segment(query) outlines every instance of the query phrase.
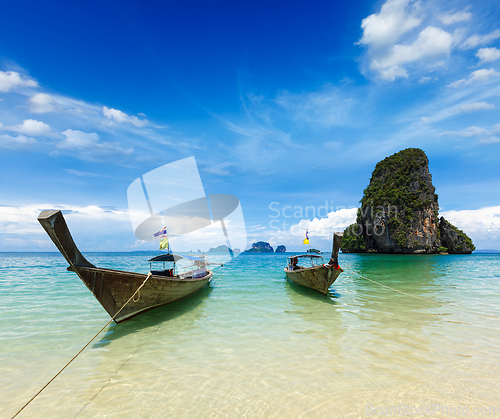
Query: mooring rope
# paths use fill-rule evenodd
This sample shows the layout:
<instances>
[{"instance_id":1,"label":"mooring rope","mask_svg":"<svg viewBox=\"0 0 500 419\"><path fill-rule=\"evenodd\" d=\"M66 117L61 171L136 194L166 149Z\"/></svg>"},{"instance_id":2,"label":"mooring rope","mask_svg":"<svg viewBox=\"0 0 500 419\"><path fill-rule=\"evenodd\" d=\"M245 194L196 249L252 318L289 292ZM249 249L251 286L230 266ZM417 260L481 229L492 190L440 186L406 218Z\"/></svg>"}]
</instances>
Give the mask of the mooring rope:
<instances>
[{"instance_id":1,"label":"mooring rope","mask_svg":"<svg viewBox=\"0 0 500 419\"><path fill-rule=\"evenodd\" d=\"M476 314L486 318L497 319L499 316L492 316L481 313L468 310L456 305L452 304L434 301L407 293L396 289L380 283L369 278L352 271L344 268L344 270L354 275L386 288L396 292L402 294L412 297L416 299L422 300L432 304L437 304L437 305L453 307L457 308L462 311L469 313Z\"/></svg>"},{"instance_id":2,"label":"mooring rope","mask_svg":"<svg viewBox=\"0 0 500 419\"><path fill-rule=\"evenodd\" d=\"M50 380L11 418L13 419L17 416L47 387L77 358L90 344L118 315L140 290L150 278L152 274L150 271L149 273L143 282L129 299L118 311L92 338L61 370ZM138 301L137 299L133 301Z\"/></svg>"},{"instance_id":3,"label":"mooring rope","mask_svg":"<svg viewBox=\"0 0 500 419\"><path fill-rule=\"evenodd\" d=\"M420 297L407 293L388 286L380 283L364 276L349 270L349 273L351 273L354 275L374 283L381 286L392 290L399 293L418 299L431 303L436 304L442 305L446 305L445 303L437 302Z\"/></svg>"}]
</instances>

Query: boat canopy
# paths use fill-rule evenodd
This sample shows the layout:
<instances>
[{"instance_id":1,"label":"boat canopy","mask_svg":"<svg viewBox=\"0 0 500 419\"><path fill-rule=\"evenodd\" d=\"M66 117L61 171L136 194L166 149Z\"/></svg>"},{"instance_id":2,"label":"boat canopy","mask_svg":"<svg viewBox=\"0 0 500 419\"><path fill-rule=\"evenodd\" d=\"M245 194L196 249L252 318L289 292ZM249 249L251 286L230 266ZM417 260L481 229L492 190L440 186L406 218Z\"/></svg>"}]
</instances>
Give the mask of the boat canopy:
<instances>
[{"instance_id":1,"label":"boat canopy","mask_svg":"<svg viewBox=\"0 0 500 419\"><path fill-rule=\"evenodd\" d=\"M162 254L154 257L149 260L149 262L176 262L181 259L186 259L194 261L205 261L205 259L193 256L184 255L180 255L168 253L169 254Z\"/></svg>"},{"instance_id":2,"label":"boat canopy","mask_svg":"<svg viewBox=\"0 0 500 419\"><path fill-rule=\"evenodd\" d=\"M323 256L312 254L306 254L302 255L297 255L290 257L290 259L295 258L323 258Z\"/></svg>"}]
</instances>

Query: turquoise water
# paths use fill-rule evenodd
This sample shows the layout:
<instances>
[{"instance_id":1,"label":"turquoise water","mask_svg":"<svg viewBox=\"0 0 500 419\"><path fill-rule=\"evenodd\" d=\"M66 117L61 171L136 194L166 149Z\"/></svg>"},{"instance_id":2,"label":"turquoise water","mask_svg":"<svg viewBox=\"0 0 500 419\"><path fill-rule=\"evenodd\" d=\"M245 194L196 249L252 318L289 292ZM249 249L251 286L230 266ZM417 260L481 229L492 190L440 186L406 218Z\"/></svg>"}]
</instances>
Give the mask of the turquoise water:
<instances>
[{"instance_id":1,"label":"turquoise water","mask_svg":"<svg viewBox=\"0 0 500 419\"><path fill-rule=\"evenodd\" d=\"M446 409L500 408L500 398L497 387L500 368L500 255L340 255L340 265L345 269L326 297L287 281L283 273L287 254L242 255L216 271L211 285L186 300L148 312L119 325L112 323L71 365L18 416L28 418L305 418L362 417L379 415L384 407L414 408L436 406ZM11 417L84 346L110 318L75 274L65 270L67 265L59 254L0 254L0 366L0 417ZM147 254L89 253L86 259L101 267L148 272ZM423 299L418 299L386 289L356 275L362 276ZM411 417L440 417L428 413Z\"/></svg>"}]
</instances>

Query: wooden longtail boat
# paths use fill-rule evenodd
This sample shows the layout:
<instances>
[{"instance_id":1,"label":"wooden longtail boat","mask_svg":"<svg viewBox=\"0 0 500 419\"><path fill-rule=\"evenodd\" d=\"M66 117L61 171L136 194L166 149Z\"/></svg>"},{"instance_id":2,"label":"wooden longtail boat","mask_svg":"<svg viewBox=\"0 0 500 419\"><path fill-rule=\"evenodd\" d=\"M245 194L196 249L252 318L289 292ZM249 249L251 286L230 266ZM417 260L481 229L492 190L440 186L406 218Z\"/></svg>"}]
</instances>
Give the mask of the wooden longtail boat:
<instances>
[{"instance_id":1,"label":"wooden longtail boat","mask_svg":"<svg viewBox=\"0 0 500 419\"><path fill-rule=\"evenodd\" d=\"M69 264L68 270L75 272L111 317L115 316L142 284L148 275L144 274L96 267L85 259L75 244L62 214L60 210L50 210L39 213L38 220ZM174 302L186 298L207 285L212 277L212 271L206 268L207 263L201 258L169 254L164 254L153 258L149 261L174 262L183 258L190 259L195 266L191 271L175 274L175 268L152 271L150 266L150 276L137 295L123 309L114 320L118 323L149 309Z\"/></svg>"},{"instance_id":2,"label":"wooden longtail boat","mask_svg":"<svg viewBox=\"0 0 500 419\"><path fill-rule=\"evenodd\" d=\"M315 290L326 295L330 286L334 283L337 278L343 271L338 264L338 254L342 239L342 233L334 233L331 259L327 264L323 264L323 257L315 254L297 255L288 258L288 265L284 270L288 278L292 281L298 284ZM299 260L304 261L310 260L312 266L306 267L298 265Z\"/></svg>"}]
</instances>

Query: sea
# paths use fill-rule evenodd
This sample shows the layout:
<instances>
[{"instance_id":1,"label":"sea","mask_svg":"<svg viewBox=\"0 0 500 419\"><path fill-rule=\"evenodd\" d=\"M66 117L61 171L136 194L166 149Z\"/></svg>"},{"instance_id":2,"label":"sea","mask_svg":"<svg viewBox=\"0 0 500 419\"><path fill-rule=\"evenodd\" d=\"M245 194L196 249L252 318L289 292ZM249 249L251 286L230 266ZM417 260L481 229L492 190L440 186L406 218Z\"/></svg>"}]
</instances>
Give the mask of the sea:
<instances>
[{"instance_id":1,"label":"sea","mask_svg":"<svg viewBox=\"0 0 500 419\"><path fill-rule=\"evenodd\" d=\"M339 254L340 265L344 270L325 296L288 281L283 270L290 254L242 254L215 270L211 284L187 299L146 312L126 322L107 326L75 360L18 414L19 418L254 418L477 417L500 417L500 254L427 255ZM66 270L67 264L59 253L0 253L0 418L11 418L34 396L94 337L110 318L76 274ZM97 266L147 273L149 269L147 253L84 253L87 259Z\"/></svg>"}]
</instances>

